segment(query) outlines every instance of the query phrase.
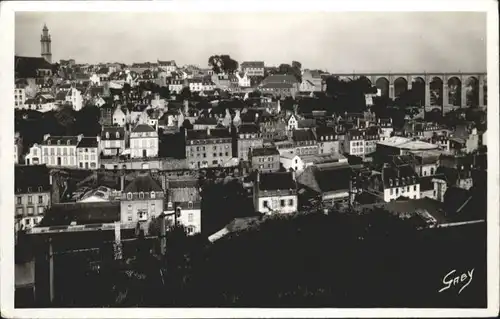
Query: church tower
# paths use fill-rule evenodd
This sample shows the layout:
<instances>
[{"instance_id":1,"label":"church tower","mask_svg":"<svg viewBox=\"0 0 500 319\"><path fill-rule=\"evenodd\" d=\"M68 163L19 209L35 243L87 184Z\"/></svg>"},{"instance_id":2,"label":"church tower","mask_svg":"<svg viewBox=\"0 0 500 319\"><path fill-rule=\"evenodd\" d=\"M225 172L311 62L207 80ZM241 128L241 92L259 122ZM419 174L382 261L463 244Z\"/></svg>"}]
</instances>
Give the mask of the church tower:
<instances>
[{"instance_id":1,"label":"church tower","mask_svg":"<svg viewBox=\"0 0 500 319\"><path fill-rule=\"evenodd\" d=\"M41 42L41 55L48 63L52 63L51 44L51 38L49 34L49 31L46 25L44 25L43 31L40 42Z\"/></svg>"}]
</instances>

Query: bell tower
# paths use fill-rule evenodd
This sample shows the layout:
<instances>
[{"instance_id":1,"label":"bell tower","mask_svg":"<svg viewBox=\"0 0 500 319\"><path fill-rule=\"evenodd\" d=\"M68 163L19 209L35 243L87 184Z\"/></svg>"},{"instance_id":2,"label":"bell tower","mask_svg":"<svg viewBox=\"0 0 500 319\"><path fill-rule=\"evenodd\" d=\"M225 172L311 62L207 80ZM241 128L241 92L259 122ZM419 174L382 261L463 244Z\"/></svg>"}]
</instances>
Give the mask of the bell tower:
<instances>
[{"instance_id":1,"label":"bell tower","mask_svg":"<svg viewBox=\"0 0 500 319\"><path fill-rule=\"evenodd\" d=\"M51 44L51 38L49 32L49 31L46 25L44 25L42 32L41 38L40 43L41 41L41 55L48 63L52 63Z\"/></svg>"}]
</instances>

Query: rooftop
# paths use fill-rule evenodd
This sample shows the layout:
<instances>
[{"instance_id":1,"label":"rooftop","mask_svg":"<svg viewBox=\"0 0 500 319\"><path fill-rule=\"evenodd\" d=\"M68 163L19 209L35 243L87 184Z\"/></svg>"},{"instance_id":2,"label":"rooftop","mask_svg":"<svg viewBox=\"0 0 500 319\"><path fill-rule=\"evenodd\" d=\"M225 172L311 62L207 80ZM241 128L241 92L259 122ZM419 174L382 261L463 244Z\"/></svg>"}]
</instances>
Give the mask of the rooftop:
<instances>
[{"instance_id":1,"label":"rooftop","mask_svg":"<svg viewBox=\"0 0 500 319\"><path fill-rule=\"evenodd\" d=\"M45 212L45 216L39 226L58 226L69 225L73 222L75 222L79 225L84 225L102 223L111 223L120 220L120 201L115 201L111 202L102 202L80 203L62 203L54 204Z\"/></svg>"},{"instance_id":2,"label":"rooftop","mask_svg":"<svg viewBox=\"0 0 500 319\"><path fill-rule=\"evenodd\" d=\"M39 186L41 187L41 191L45 192L50 191L50 186L49 171L46 165L33 165L25 166L15 165L15 193L19 194L35 192L40 192Z\"/></svg>"},{"instance_id":3,"label":"rooftop","mask_svg":"<svg viewBox=\"0 0 500 319\"><path fill-rule=\"evenodd\" d=\"M77 146L77 148L97 148L99 145L98 139L95 137L83 137L80 141Z\"/></svg>"},{"instance_id":4,"label":"rooftop","mask_svg":"<svg viewBox=\"0 0 500 319\"><path fill-rule=\"evenodd\" d=\"M291 172L274 172L272 173L259 173L259 185L258 183L259 190L269 191L282 190L291 190L289 189L296 190L296 185L295 181Z\"/></svg>"},{"instance_id":5,"label":"rooftop","mask_svg":"<svg viewBox=\"0 0 500 319\"><path fill-rule=\"evenodd\" d=\"M279 154L278 150L274 147L262 147L260 148L255 148L251 150L252 156L252 157L261 156L266 156L279 155Z\"/></svg>"},{"instance_id":6,"label":"rooftop","mask_svg":"<svg viewBox=\"0 0 500 319\"><path fill-rule=\"evenodd\" d=\"M127 185L125 187L123 191L125 193L151 192L153 191L158 192L163 192L162 188L157 181L152 178L150 174L142 174L138 176Z\"/></svg>"}]
</instances>

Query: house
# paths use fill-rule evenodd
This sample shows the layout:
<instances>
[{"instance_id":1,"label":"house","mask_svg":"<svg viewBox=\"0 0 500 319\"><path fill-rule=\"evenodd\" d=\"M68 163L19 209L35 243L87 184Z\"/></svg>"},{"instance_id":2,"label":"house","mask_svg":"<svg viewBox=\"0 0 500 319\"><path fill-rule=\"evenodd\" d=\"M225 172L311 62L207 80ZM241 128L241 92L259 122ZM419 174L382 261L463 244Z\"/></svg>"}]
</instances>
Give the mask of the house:
<instances>
[{"instance_id":1,"label":"house","mask_svg":"<svg viewBox=\"0 0 500 319\"><path fill-rule=\"evenodd\" d=\"M303 92L320 92L322 91L323 83L323 79L320 72L317 70L304 70L302 73L302 81L300 85L299 90Z\"/></svg>"},{"instance_id":2,"label":"house","mask_svg":"<svg viewBox=\"0 0 500 319\"><path fill-rule=\"evenodd\" d=\"M295 114L291 114L287 117L286 122L286 127L288 131L292 131L298 129L298 122L299 122L296 115Z\"/></svg>"},{"instance_id":3,"label":"house","mask_svg":"<svg viewBox=\"0 0 500 319\"><path fill-rule=\"evenodd\" d=\"M100 158L100 146L99 148L100 141L100 137L82 137L76 147L77 151L78 168L85 169L96 169L100 168L99 162Z\"/></svg>"},{"instance_id":4,"label":"house","mask_svg":"<svg viewBox=\"0 0 500 319\"><path fill-rule=\"evenodd\" d=\"M249 154L249 158L251 162L252 168L261 172L277 172L280 168L280 154L275 147L263 147L259 148L254 148L250 150Z\"/></svg>"},{"instance_id":5,"label":"house","mask_svg":"<svg viewBox=\"0 0 500 319\"><path fill-rule=\"evenodd\" d=\"M414 166L415 164L415 171L419 177L433 176L436 172L439 165L439 159L442 154L442 152L435 150L429 150L427 151L421 151L411 152L415 161Z\"/></svg>"},{"instance_id":6,"label":"house","mask_svg":"<svg viewBox=\"0 0 500 319\"><path fill-rule=\"evenodd\" d=\"M121 154L125 150L126 146L126 142L125 129L122 127L117 127L103 126L102 129L100 141L100 148L103 155L108 156L116 156Z\"/></svg>"},{"instance_id":7,"label":"house","mask_svg":"<svg viewBox=\"0 0 500 319\"><path fill-rule=\"evenodd\" d=\"M138 124L134 128L130 134L130 143L131 157L135 158L158 157L159 141L158 132L152 127L146 124Z\"/></svg>"},{"instance_id":8,"label":"house","mask_svg":"<svg viewBox=\"0 0 500 319\"><path fill-rule=\"evenodd\" d=\"M168 81L168 88L170 92L174 92L175 94L179 94L182 90L184 86L185 83L184 80L178 79L172 79Z\"/></svg>"},{"instance_id":9,"label":"house","mask_svg":"<svg viewBox=\"0 0 500 319\"><path fill-rule=\"evenodd\" d=\"M272 82L268 82L270 83L263 84L259 86L259 89L264 93L269 93L273 95L275 97L286 97L288 96L295 97L295 96L297 92L297 85L295 85L290 83Z\"/></svg>"},{"instance_id":10,"label":"house","mask_svg":"<svg viewBox=\"0 0 500 319\"><path fill-rule=\"evenodd\" d=\"M36 143L32 146L31 146L24 159L25 165L38 165L42 164L42 159L43 161L42 154L42 150L41 145L40 145Z\"/></svg>"},{"instance_id":11,"label":"house","mask_svg":"<svg viewBox=\"0 0 500 319\"><path fill-rule=\"evenodd\" d=\"M76 149L78 144L83 137L83 135L73 136L51 136L48 134L44 136L44 139L41 145L41 149L43 156L40 158L42 159L41 164L46 164L47 166L70 167L76 168L78 165L77 154Z\"/></svg>"},{"instance_id":12,"label":"house","mask_svg":"<svg viewBox=\"0 0 500 319\"><path fill-rule=\"evenodd\" d=\"M277 148L280 155L283 155L285 153L297 154L296 153L296 149L293 140L289 139L283 139L285 140L273 141L272 145L273 145Z\"/></svg>"},{"instance_id":13,"label":"house","mask_svg":"<svg viewBox=\"0 0 500 319\"><path fill-rule=\"evenodd\" d=\"M119 126L124 127L127 122L127 115L122 108L123 107L117 106L114 111L112 117L112 124L116 126ZM125 111L128 113L128 110Z\"/></svg>"},{"instance_id":14,"label":"house","mask_svg":"<svg viewBox=\"0 0 500 319\"><path fill-rule=\"evenodd\" d=\"M238 86L244 88L252 87L251 86L251 80L247 73L243 72L236 72L235 75L238 81Z\"/></svg>"},{"instance_id":15,"label":"house","mask_svg":"<svg viewBox=\"0 0 500 319\"><path fill-rule=\"evenodd\" d=\"M213 116L205 116L199 117L194 121L193 125L193 129L198 130L200 130L215 129L219 123L219 120L211 114Z\"/></svg>"},{"instance_id":16,"label":"house","mask_svg":"<svg viewBox=\"0 0 500 319\"><path fill-rule=\"evenodd\" d=\"M292 152L288 151L289 152L281 152L280 155L280 164L287 170L285 171L289 171L293 170L298 174L304 170L304 163L301 158L301 157L296 154Z\"/></svg>"},{"instance_id":17,"label":"house","mask_svg":"<svg viewBox=\"0 0 500 319\"><path fill-rule=\"evenodd\" d=\"M254 186L253 198L255 210L263 214L271 214L273 213L284 214L297 212L298 203L297 192L297 185L294 172L284 172L262 173L258 172Z\"/></svg>"},{"instance_id":18,"label":"house","mask_svg":"<svg viewBox=\"0 0 500 319\"><path fill-rule=\"evenodd\" d=\"M394 130L392 122L392 118L380 118L378 119L377 120L377 126L379 127L380 131L379 136L381 141L383 141L391 137L394 131Z\"/></svg>"},{"instance_id":19,"label":"house","mask_svg":"<svg viewBox=\"0 0 500 319\"><path fill-rule=\"evenodd\" d=\"M66 96L66 102L69 102L75 111L78 111L82 109L83 105L83 99L81 91L73 87L68 91L68 92Z\"/></svg>"},{"instance_id":20,"label":"house","mask_svg":"<svg viewBox=\"0 0 500 319\"><path fill-rule=\"evenodd\" d=\"M444 196L446 192L447 188L446 180L444 175L434 175L432 176L428 176L420 177L420 198L428 197L429 198L443 202L444 200Z\"/></svg>"},{"instance_id":21,"label":"house","mask_svg":"<svg viewBox=\"0 0 500 319\"><path fill-rule=\"evenodd\" d=\"M416 199L420 198L420 181L418 176L410 165L402 165L398 167L385 163L380 172L374 170L371 176L366 190L387 202L394 200L402 196L412 199Z\"/></svg>"},{"instance_id":22,"label":"house","mask_svg":"<svg viewBox=\"0 0 500 319\"><path fill-rule=\"evenodd\" d=\"M263 139L259 129L259 125L252 123L242 123L238 128L237 151L236 157L243 161L249 161L249 153L252 149L259 148L263 147Z\"/></svg>"},{"instance_id":23,"label":"house","mask_svg":"<svg viewBox=\"0 0 500 319\"><path fill-rule=\"evenodd\" d=\"M340 154L340 142L334 127L324 126L320 126L315 129L315 134L318 147L319 154Z\"/></svg>"},{"instance_id":24,"label":"house","mask_svg":"<svg viewBox=\"0 0 500 319\"><path fill-rule=\"evenodd\" d=\"M349 129L345 135L343 143L343 150L346 154L363 157L365 153L365 141L364 139L365 131L360 129Z\"/></svg>"},{"instance_id":25,"label":"house","mask_svg":"<svg viewBox=\"0 0 500 319\"><path fill-rule=\"evenodd\" d=\"M364 156L369 155L375 153L376 149L377 142L380 140L380 136L379 127L375 126L370 126L364 130L363 138L364 142L364 153L361 155Z\"/></svg>"},{"instance_id":26,"label":"house","mask_svg":"<svg viewBox=\"0 0 500 319\"><path fill-rule=\"evenodd\" d=\"M196 130L185 130L186 138L186 158L191 169L217 167L219 167L229 163L232 158L232 137L230 131L227 129L218 129Z\"/></svg>"},{"instance_id":27,"label":"house","mask_svg":"<svg viewBox=\"0 0 500 319\"><path fill-rule=\"evenodd\" d=\"M167 206L164 212L168 215L175 212L175 216L171 215L166 217L172 224L176 222L185 227L188 235L193 235L201 232L202 227L201 210L201 197L199 191L197 179L182 179L172 179L166 181L167 188L166 191L167 195L166 196Z\"/></svg>"},{"instance_id":28,"label":"house","mask_svg":"<svg viewBox=\"0 0 500 319\"><path fill-rule=\"evenodd\" d=\"M35 97L26 99L24 104L26 109L34 110L45 113L46 112L54 110L57 108L55 101L55 97L50 94L41 92L40 92L35 95Z\"/></svg>"},{"instance_id":29,"label":"house","mask_svg":"<svg viewBox=\"0 0 500 319\"><path fill-rule=\"evenodd\" d=\"M348 164L349 163L340 163L335 165L326 164L324 165L313 165L306 167L302 173L296 178L300 188L304 188L312 192L325 206L330 207L337 205L343 206L348 205L350 196L351 184L351 178L352 170Z\"/></svg>"},{"instance_id":30,"label":"house","mask_svg":"<svg viewBox=\"0 0 500 319\"><path fill-rule=\"evenodd\" d=\"M100 117L100 121L99 121L102 126L108 126L113 125L113 118L114 108L109 104L105 103L99 106Z\"/></svg>"},{"instance_id":31,"label":"house","mask_svg":"<svg viewBox=\"0 0 500 319\"><path fill-rule=\"evenodd\" d=\"M21 156L23 153L23 148L22 137L21 137L19 132L15 132L14 147L14 163L17 164L20 162Z\"/></svg>"},{"instance_id":32,"label":"house","mask_svg":"<svg viewBox=\"0 0 500 319\"><path fill-rule=\"evenodd\" d=\"M318 155L318 147L316 137L313 130L295 130L292 134L292 139L294 143L295 147L295 153L300 156L303 155Z\"/></svg>"},{"instance_id":33,"label":"house","mask_svg":"<svg viewBox=\"0 0 500 319\"><path fill-rule=\"evenodd\" d=\"M245 61L240 64L241 71L251 77L257 77L255 76L263 77L265 74L265 66L263 61Z\"/></svg>"},{"instance_id":34,"label":"house","mask_svg":"<svg viewBox=\"0 0 500 319\"><path fill-rule=\"evenodd\" d=\"M25 86L26 88L27 82L24 80L17 80L15 85L14 94L14 107L17 109L23 109L26 99L26 91Z\"/></svg>"},{"instance_id":35,"label":"house","mask_svg":"<svg viewBox=\"0 0 500 319\"><path fill-rule=\"evenodd\" d=\"M262 136L265 141L281 140L287 137L286 124L283 118L266 113L262 112L264 113L258 118L258 122Z\"/></svg>"},{"instance_id":36,"label":"house","mask_svg":"<svg viewBox=\"0 0 500 319\"><path fill-rule=\"evenodd\" d=\"M229 90L231 86L231 83L230 78L228 74L215 74L211 76L212 83L213 82L214 83L216 88L223 90Z\"/></svg>"},{"instance_id":37,"label":"house","mask_svg":"<svg viewBox=\"0 0 500 319\"><path fill-rule=\"evenodd\" d=\"M130 182L125 185L125 176L122 177L122 182L124 186L121 197L120 206L120 219L122 224L134 226L138 223L142 223L147 224L154 217L158 217L164 210L164 203L165 195L163 190L158 181L152 178L149 172L141 172ZM147 226L143 225L146 228L147 230Z\"/></svg>"},{"instance_id":38,"label":"house","mask_svg":"<svg viewBox=\"0 0 500 319\"><path fill-rule=\"evenodd\" d=\"M174 72L177 70L177 66L175 60L165 61L163 61L157 60L158 66L158 68L165 71L169 76Z\"/></svg>"},{"instance_id":39,"label":"house","mask_svg":"<svg viewBox=\"0 0 500 319\"><path fill-rule=\"evenodd\" d=\"M35 226L41 221L47 208L51 206L51 185L49 171L45 165L33 165L31 166L16 166L15 169L15 207L15 230L27 229Z\"/></svg>"}]
</instances>

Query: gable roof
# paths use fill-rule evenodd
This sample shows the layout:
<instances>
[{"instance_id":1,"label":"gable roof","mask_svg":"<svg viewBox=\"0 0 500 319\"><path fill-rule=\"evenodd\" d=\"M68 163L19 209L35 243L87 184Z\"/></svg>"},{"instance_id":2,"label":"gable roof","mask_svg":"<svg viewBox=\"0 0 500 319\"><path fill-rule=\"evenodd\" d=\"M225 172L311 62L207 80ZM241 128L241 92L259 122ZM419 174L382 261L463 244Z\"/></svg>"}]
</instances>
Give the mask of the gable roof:
<instances>
[{"instance_id":1,"label":"gable roof","mask_svg":"<svg viewBox=\"0 0 500 319\"><path fill-rule=\"evenodd\" d=\"M16 78L28 78L37 77L37 70L42 69L48 69L52 70L52 65L45 60L44 58L40 57L29 57L15 56L15 72Z\"/></svg>"},{"instance_id":2,"label":"gable roof","mask_svg":"<svg viewBox=\"0 0 500 319\"><path fill-rule=\"evenodd\" d=\"M19 166L15 165L15 193L19 194L35 192L39 192L39 186L43 192L50 191L51 187L50 186L49 171L46 165L39 165ZM31 191L27 190L31 189Z\"/></svg>"},{"instance_id":3,"label":"gable roof","mask_svg":"<svg viewBox=\"0 0 500 319\"><path fill-rule=\"evenodd\" d=\"M306 186L319 193L324 193L350 190L351 166L347 165L327 166L323 167L311 166L307 167L305 171L300 175L298 177L298 182L303 185Z\"/></svg>"},{"instance_id":4,"label":"gable roof","mask_svg":"<svg viewBox=\"0 0 500 319\"><path fill-rule=\"evenodd\" d=\"M83 137L77 145L77 148L97 148L99 145L98 141L96 137Z\"/></svg>"},{"instance_id":5,"label":"gable roof","mask_svg":"<svg viewBox=\"0 0 500 319\"><path fill-rule=\"evenodd\" d=\"M270 173L259 173L259 179L258 186L259 190L267 190L267 191L296 189L296 183L291 172L274 172Z\"/></svg>"},{"instance_id":6,"label":"gable roof","mask_svg":"<svg viewBox=\"0 0 500 319\"><path fill-rule=\"evenodd\" d=\"M149 192L153 191L158 192L163 192L162 188L156 180L154 180L150 174L142 174L137 177L124 187L123 193L128 193Z\"/></svg>"},{"instance_id":7,"label":"gable roof","mask_svg":"<svg viewBox=\"0 0 500 319\"><path fill-rule=\"evenodd\" d=\"M140 124L138 125L131 131L136 133L139 132L156 132L156 130L152 127L150 125L144 124Z\"/></svg>"}]
</instances>

